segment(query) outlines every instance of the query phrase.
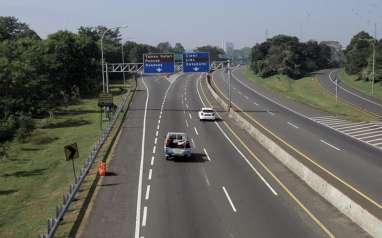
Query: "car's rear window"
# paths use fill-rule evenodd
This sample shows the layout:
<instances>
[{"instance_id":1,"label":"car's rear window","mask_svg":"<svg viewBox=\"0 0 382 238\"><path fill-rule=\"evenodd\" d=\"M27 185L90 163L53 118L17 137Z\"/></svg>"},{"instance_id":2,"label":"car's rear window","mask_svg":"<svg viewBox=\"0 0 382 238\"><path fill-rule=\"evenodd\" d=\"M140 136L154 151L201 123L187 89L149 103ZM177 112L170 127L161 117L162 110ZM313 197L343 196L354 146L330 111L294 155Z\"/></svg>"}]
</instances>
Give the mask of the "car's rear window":
<instances>
[{"instance_id":1,"label":"car's rear window","mask_svg":"<svg viewBox=\"0 0 382 238\"><path fill-rule=\"evenodd\" d=\"M211 110L203 110L203 112L208 113L213 113L215 111Z\"/></svg>"}]
</instances>

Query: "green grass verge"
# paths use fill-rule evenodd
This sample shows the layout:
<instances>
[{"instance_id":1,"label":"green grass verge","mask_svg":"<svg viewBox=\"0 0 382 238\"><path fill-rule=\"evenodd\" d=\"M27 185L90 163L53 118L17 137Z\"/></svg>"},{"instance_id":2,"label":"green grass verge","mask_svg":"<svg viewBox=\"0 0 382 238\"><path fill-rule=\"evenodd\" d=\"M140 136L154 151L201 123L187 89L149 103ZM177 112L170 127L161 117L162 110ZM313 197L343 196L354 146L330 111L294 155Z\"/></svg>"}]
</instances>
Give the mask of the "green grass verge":
<instances>
[{"instance_id":1,"label":"green grass verge","mask_svg":"<svg viewBox=\"0 0 382 238\"><path fill-rule=\"evenodd\" d=\"M376 121L378 118L368 113L362 112L357 108L349 104L342 101L335 102L335 97L328 92L323 88L321 86L317 80L315 80L311 77L307 77L297 80L293 80L283 75L276 75L265 79L253 73L250 69L247 68L240 71L246 77L254 81L259 85L270 90L275 91L288 98L305 104L318 109L352 121Z\"/></svg>"},{"instance_id":2,"label":"green grass verge","mask_svg":"<svg viewBox=\"0 0 382 238\"><path fill-rule=\"evenodd\" d=\"M81 168L100 132L100 117L97 105L97 98L81 100L77 105L72 105L62 109L53 120L43 119L36 120L37 128L24 144L13 140L9 145L8 158L0 161L1 170L0 175L0 237L35 237L47 231L47 218L55 216L55 208L62 200L63 194L68 191L68 186L73 180L72 163L65 161L63 146L77 141L79 148L80 158L75 161L77 171ZM117 104L121 102L121 94L116 90L112 92L116 95L113 101Z\"/></svg>"},{"instance_id":3,"label":"green grass verge","mask_svg":"<svg viewBox=\"0 0 382 238\"><path fill-rule=\"evenodd\" d=\"M347 85L367 95L371 95L371 82L367 81L360 80L356 80L359 78L355 75L350 75L346 73L344 69L339 69L338 74L339 78ZM377 83L375 84L374 85L374 93L373 97L374 97L382 101L382 83Z\"/></svg>"}]
</instances>

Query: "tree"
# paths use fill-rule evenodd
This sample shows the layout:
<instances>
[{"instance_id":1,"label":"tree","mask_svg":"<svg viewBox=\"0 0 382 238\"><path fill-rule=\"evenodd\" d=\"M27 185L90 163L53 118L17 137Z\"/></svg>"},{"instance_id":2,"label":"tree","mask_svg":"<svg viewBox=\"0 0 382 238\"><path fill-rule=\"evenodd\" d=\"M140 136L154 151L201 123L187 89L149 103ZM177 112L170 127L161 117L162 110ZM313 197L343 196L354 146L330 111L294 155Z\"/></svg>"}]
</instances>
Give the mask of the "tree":
<instances>
[{"instance_id":1,"label":"tree","mask_svg":"<svg viewBox=\"0 0 382 238\"><path fill-rule=\"evenodd\" d=\"M367 33L362 31L353 37L350 43L346 49L345 54L346 59L345 68L346 72L350 74L360 74L362 70L368 66L369 62L372 52L372 42L373 38Z\"/></svg>"},{"instance_id":2,"label":"tree","mask_svg":"<svg viewBox=\"0 0 382 238\"><path fill-rule=\"evenodd\" d=\"M173 49L173 52L176 53L181 53L185 52L185 49L182 44L178 42L179 43L176 43Z\"/></svg>"},{"instance_id":3,"label":"tree","mask_svg":"<svg viewBox=\"0 0 382 238\"><path fill-rule=\"evenodd\" d=\"M216 61L222 58L220 56L224 54L224 50L215 46L212 46L208 45L206 46L197 47L194 51L201 52L207 52L209 53L210 61Z\"/></svg>"},{"instance_id":4,"label":"tree","mask_svg":"<svg viewBox=\"0 0 382 238\"><path fill-rule=\"evenodd\" d=\"M162 53L165 53L172 52L172 48L170 43L168 42L162 42L158 44L157 47L158 51Z\"/></svg>"},{"instance_id":5,"label":"tree","mask_svg":"<svg viewBox=\"0 0 382 238\"><path fill-rule=\"evenodd\" d=\"M24 38L24 37L40 39L38 35L32 30L31 30L27 24L19 22L17 18L13 17L1 17L0 15L0 41L9 40L16 40L20 38Z\"/></svg>"}]
</instances>

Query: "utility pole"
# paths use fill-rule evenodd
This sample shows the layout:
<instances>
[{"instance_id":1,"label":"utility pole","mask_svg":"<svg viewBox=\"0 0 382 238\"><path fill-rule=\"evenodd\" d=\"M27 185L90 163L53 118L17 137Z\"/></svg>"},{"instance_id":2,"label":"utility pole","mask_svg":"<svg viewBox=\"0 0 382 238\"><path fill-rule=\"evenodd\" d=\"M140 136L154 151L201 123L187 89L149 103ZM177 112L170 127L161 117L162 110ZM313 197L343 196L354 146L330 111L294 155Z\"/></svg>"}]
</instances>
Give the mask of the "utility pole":
<instances>
[{"instance_id":1,"label":"utility pole","mask_svg":"<svg viewBox=\"0 0 382 238\"><path fill-rule=\"evenodd\" d=\"M230 60L228 60L228 65L227 63L228 68L227 73L228 71L228 84L229 96L228 111L229 112L230 112L231 106L231 73L230 64Z\"/></svg>"},{"instance_id":2,"label":"utility pole","mask_svg":"<svg viewBox=\"0 0 382 238\"><path fill-rule=\"evenodd\" d=\"M124 45L122 41L121 53L122 59L123 66L124 64L124 47L123 49ZM124 89L126 89L126 81L125 76L125 72L123 69L123 81Z\"/></svg>"},{"instance_id":3,"label":"utility pole","mask_svg":"<svg viewBox=\"0 0 382 238\"><path fill-rule=\"evenodd\" d=\"M371 93L372 97L374 92L375 74L375 65L376 49L376 43L377 39L376 32L376 22L374 25L374 32L373 49L373 56L372 73L373 77L372 78Z\"/></svg>"}]
</instances>

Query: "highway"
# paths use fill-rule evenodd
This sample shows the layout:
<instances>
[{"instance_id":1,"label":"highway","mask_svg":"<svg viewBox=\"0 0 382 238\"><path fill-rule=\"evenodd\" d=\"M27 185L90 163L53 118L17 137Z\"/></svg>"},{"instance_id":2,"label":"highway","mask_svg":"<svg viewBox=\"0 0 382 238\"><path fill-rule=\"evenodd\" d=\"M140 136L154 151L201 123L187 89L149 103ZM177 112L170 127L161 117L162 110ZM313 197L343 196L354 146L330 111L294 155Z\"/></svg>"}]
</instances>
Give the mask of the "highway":
<instances>
[{"instance_id":1,"label":"highway","mask_svg":"<svg viewBox=\"0 0 382 238\"><path fill-rule=\"evenodd\" d=\"M340 214L294 176L264 149L238 128L228 126L223 109L215 106L222 120L215 122L200 122L197 117L197 113L203 105L209 105L211 101L200 74L188 74L166 80L161 76L148 76L139 81L139 89L134 98L109 165L110 176L104 177L91 203L80 228L79 237L153 237L157 238L182 237L368 237L365 233ZM165 160L163 152L163 140L168 131L177 131L186 132L192 141L193 157L189 159Z\"/></svg>"},{"instance_id":2,"label":"highway","mask_svg":"<svg viewBox=\"0 0 382 238\"><path fill-rule=\"evenodd\" d=\"M325 117L329 114L309 108L304 105L284 98L259 87L241 75L239 71L234 71L231 83L232 93L232 102L244 111L249 121L259 123L275 135L275 140L286 149L296 156L300 161L314 170L326 179L339 188L375 215L381 217L382 205L382 191L380 187L380 178L382 174L382 154L381 150L357 141L350 137L315 122L310 118ZM227 77L223 75L222 71L218 71L213 74L214 84L222 94L228 95L227 82Z\"/></svg>"},{"instance_id":3,"label":"highway","mask_svg":"<svg viewBox=\"0 0 382 238\"><path fill-rule=\"evenodd\" d=\"M337 70L323 70L318 73L318 79L321 85L331 92L331 93L335 94L336 86L335 82L338 77L338 83L337 92L339 97L362 109L370 112L382 119L382 102L374 98L369 95L365 95L365 94L350 87L343 83L337 74Z\"/></svg>"}]
</instances>

